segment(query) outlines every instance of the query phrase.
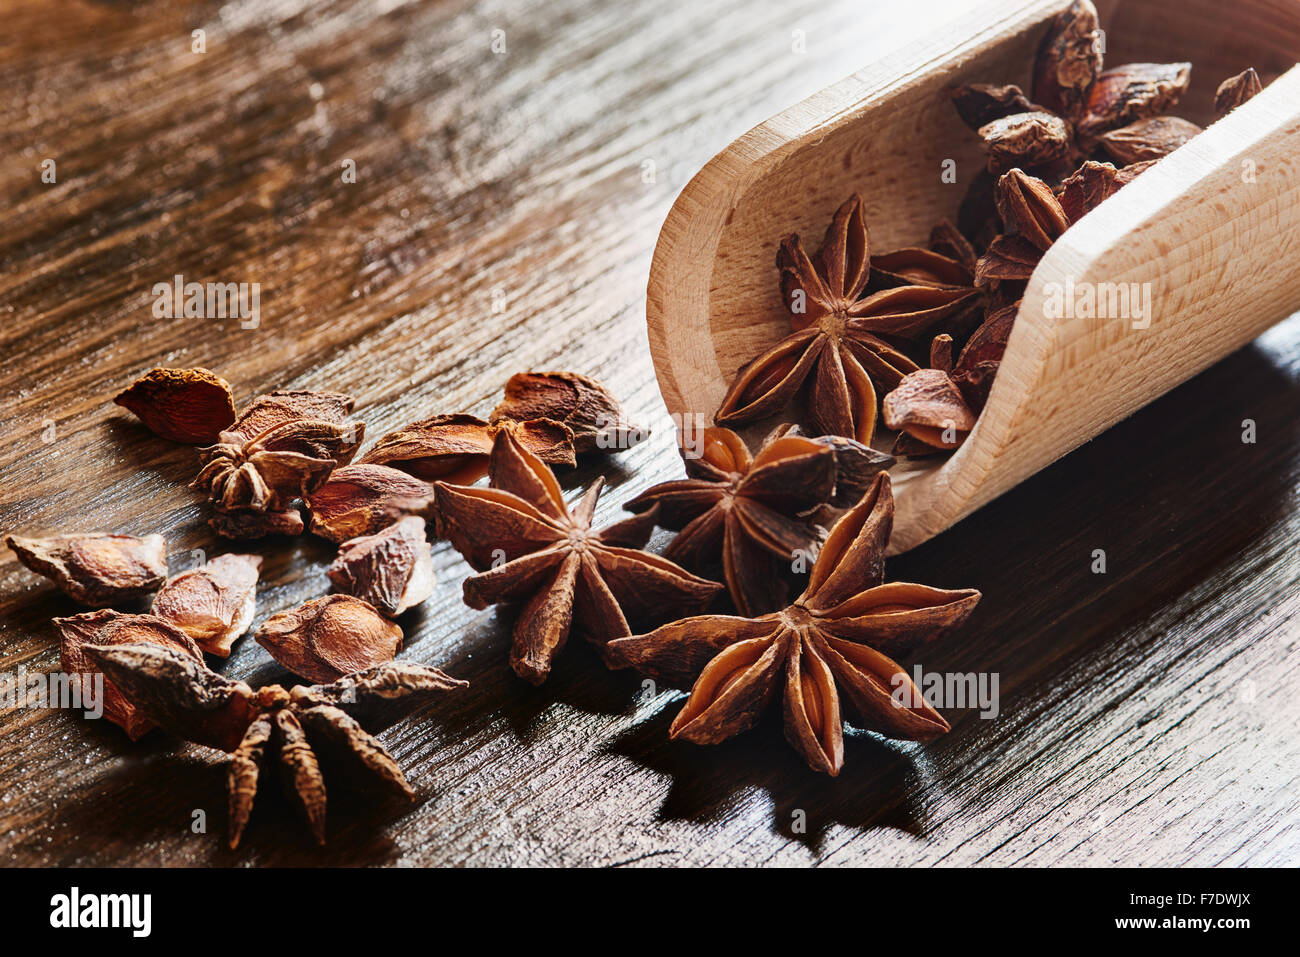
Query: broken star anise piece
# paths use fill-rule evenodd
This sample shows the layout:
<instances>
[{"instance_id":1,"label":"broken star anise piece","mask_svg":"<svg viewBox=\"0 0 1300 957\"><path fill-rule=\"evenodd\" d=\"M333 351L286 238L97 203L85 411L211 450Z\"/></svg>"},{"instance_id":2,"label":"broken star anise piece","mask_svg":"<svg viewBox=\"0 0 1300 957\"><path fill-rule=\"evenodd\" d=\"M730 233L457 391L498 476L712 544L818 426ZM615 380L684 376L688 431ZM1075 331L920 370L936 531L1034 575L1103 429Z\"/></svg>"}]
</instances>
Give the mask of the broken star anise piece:
<instances>
[{"instance_id":1,"label":"broken star anise piece","mask_svg":"<svg viewBox=\"0 0 1300 957\"><path fill-rule=\"evenodd\" d=\"M194 445L208 445L218 441L220 433L235 421L235 410L230 386L223 378L204 368L153 368L114 398L114 403L131 411L153 432L163 438L176 442Z\"/></svg>"},{"instance_id":2,"label":"broken star anise piece","mask_svg":"<svg viewBox=\"0 0 1300 957\"><path fill-rule=\"evenodd\" d=\"M297 608L275 614L266 620L255 634L255 640L267 650L275 661L296 675L318 682L334 681L350 673L392 660L401 646L403 635L400 627L385 617L368 602L350 595L336 594L311 600Z\"/></svg>"},{"instance_id":3,"label":"broken star anise piece","mask_svg":"<svg viewBox=\"0 0 1300 957\"><path fill-rule=\"evenodd\" d=\"M714 745L752 727L777 692L784 698L785 736L813 769L835 775L843 763L843 704L852 723L898 739L926 740L948 731L948 725L890 656L900 656L966 620L981 596L973 589L948 591L917 584L883 583L884 552L892 526L893 504L888 473L882 473L866 496L834 526L811 572L808 587L795 603L781 611L755 618L708 616L680 620L648 634L611 641L608 652L616 664L634 667L653 678L680 685L695 678L688 701L670 726L670 737Z\"/></svg>"},{"instance_id":4,"label":"broken star anise piece","mask_svg":"<svg viewBox=\"0 0 1300 957\"><path fill-rule=\"evenodd\" d=\"M201 651L194 641L172 623L152 615L125 614L106 609L53 620L60 633L60 668L75 682L79 683L83 702L91 702L93 675L99 671L86 649L105 646L146 643L165 647L201 662ZM154 727L154 723L126 698L110 680L104 680L103 687L102 713L105 718L123 728L131 740L137 740Z\"/></svg>"},{"instance_id":5,"label":"broken star anise piece","mask_svg":"<svg viewBox=\"0 0 1300 957\"><path fill-rule=\"evenodd\" d=\"M378 532L405 516L431 517L435 506L433 486L403 471L383 465L365 463L352 465L336 470L323 485L308 495L305 501L311 513L309 531L336 543Z\"/></svg>"},{"instance_id":6,"label":"broken star anise piece","mask_svg":"<svg viewBox=\"0 0 1300 957\"><path fill-rule=\"evenodd\" d=\"M1086 114L1075 127L1080 143L1091 144L1102 134L1137 121L1160 115L1176 104L1189 86L1191 67L1189 62L1163 64L1151 63L1132 63L1106 70L1100 74L1089 91Z\"/></svg>"},{"instance_id":7,"label":"broken star anise piece","mask_svg":"<svg viewBox=\"0 0 1300 957\"><path fill-rule=\"evenodd\" d=\"M1102 146L1113 159L1125 165L1160 159L1182 146L1202 131L1200 127L1186 120L1170 116L1157 116L1136 121L1130 125L1106 132L1099 137Z\"/></svg>"},{"instance_id":8,"label":"broken star anise piece","mask_svg":"<svg viewBox=\"0 0 1300 957\"><path fill-rule=\"evenodd\" d=\"M1088 93L1102 69L1102 59L1098 13L1090 0L1075 0L1067 8L1056 16L1040 42L1034 61L1032 92L1033 99L1044 107L1073 122L1081 118L1085 110Z\"/></svg>"},{"instance_id":9,"label":"broken star anise piece","mask_svg":"<svg viewBox=\"0 0 1300 957\"><path fill-rule=\"evenodd\" d=\"M689 478L657 484L625 504L624 508L640 514L658 506L656 523L679 533L664 551L664 557L698 572L721 560L727 587L737 608L746 615L769 611L784 604L785 583L779 569L790 566L800 555L811 558L820 540L817 528L799 516L828 502L835 490L835 454L831 448L797 436L776 438L753 457L742 439L728 428L710 427L686 437L681 450Z\"/></svg>"},{"instance_id":10,"label":"broken star anise piece","mask_svg":"<svg viewBox=\"0 0 1300 957\"><path fill-rule=\"evenodd\" d=\"M411 800L415 794L393 757L352 715L400 698L408 708L445 691L468 686L433 667L391 662L343 678L333 684L288 690L276 684L255 691L242 681L229 680L176 650L144 644L87 648L87 656L111 679L129 702L170 734L232 754L227 773L230 848L239 846L267 760L276 754L286 792L301 810L318 844L325 844L326 789L322 767L371 790L375 786L401 799Z\"/></svg>"},{"instance_id":11,"label":"broken star anise piece","mask_svg":"<svg viewBox=\"0 0 1300 957\"><path fill-rule=\"evenodd\" d=\"M859 299L867 287L871 271L869 241L860 197L855 195L838 209L816 256L808 256L797 234L783 238L777 258L783 299L790 312L795 332L741 369L714 417L720 425L744 424L778 413L808 385L808 410L813 431L870 442L877 420L877 389L890 390L918 366L881 336L915 339L941 321L963 311L978 294L975 289L911 285L888 288Z\"/></svg>"},{"instance_id":12,"label":"broken star anise piece","mask_svg":"<svg viewBox=\"0 0 1300 957\"><path fill-rule=\"evenodd\" d=\"M508 420L523 424L532 420L550 420L561 423L573 431L573 449L580 455L600 451L624 450L648 438L651 430L629 421L620 403L600 382L587 376L569 372L526 372L513 375L505 384L504 397L491 414L490 421L497 425ZM522 444L529 445L517 434ZM529 448L545 460L535 449Z\"/></svg>"},{"instance_id":13,"label":"broken star anise piece","mask_svg":"<svg viewBox=\"0 0 1300 957\"><path fill-rule=\"evenodd\" d=\"M376 534L348 540L341 545L338 555L326 573L337 590L368 602L385 615L395 617L427 599L433 592L435 581L430 545L426 537L424 519L408 516Z\"/></svg>"},{"instance_id":14,"label":"broken star anise piece","mask_svg":"<svg viewBox=\"0 0 1300 957\"><path fill-rule=\"evenodd\" d=\"M138 598L157 589L166 577L166 547L163 537L157 533L142 537L125 535L90 533L33 538L11 535L4 540L27 568L53 581L60 590L81 604L97 607Z\"/></svg>"},{"instance_id":15,"label":"broken star anise piece","mask_svg":"<svg viewBox=\"0 0 1300 957\"><path fill-rule=\"evenodd\" d=\"M230 511L284 512L296 498L306 495L320 486L335 468L350 462L364 435L364 423L347 421L354 401L343 394L284 391L261 396L246 409L228 430L222 432L216 444L200 450L202 467L191 487L207 490L218 509Z\"/></svg>"},{"instance_id":16,"label":"broken star anise piece","mask_svg":"<svg viewBox=\"0 0 1300 957\"><path fill-rule=\"evenodd\" d=\"M703 609L723 586L691 574L669 560L640 550L655 525L654 510L595 532L590 526L604 479L598 479L571 510L552 472L542 461L521 446L511 433L503 430L496 438L490 464L490 488L437 484L439 530L479 573L464 580L464 602L477 610L500 602L524 602L514 626L511 664L517 675L534 684L542 683L575 624L600 650L609 639L631 634L626 619L686 613Z\"/></svg>"},{"instance_id":17,"label":"broken star anise piece","mask_svg":"<svg viewBox=\"0 0 1300 957\"><path fill-rule=\"evenodd\" d=\"M946 372L938 369L924 369L906 376L898 387L886 395L882 404L882 413L886 425L939 450L952 451L963 443L976 422L976 416L967 405L960 391Z\"/></svg>"},{"instance_id":18,"label":"broken star anise piece","mask_svg":"<svg viewBox=\"0 0 1300 957\"><path fill-rule=\"evenodd\" d=\"M1215 119L1220 119L1262 91L1261 80L1254 68L1249 68L1241 73L1224 81L1217 89L1214 104Z\"/></svg>"},{"instance_id":19,"label":"broken star anise piece","mask_svg":"<svg viewBox=\"0 0 1300 957\"><path fill-rule=\"evenodd\" d=\"M234 641L246 631L254 618L256 585L263 560L259 555L225 554L208 561L201 567L180 573L166 581L153 600L152 613L178 627L193 639L203 651L222 657L229 657Z\"/></svg>"},{"instance_id":20,"label":"broken star anise piece","mask_svg":"<svg viewBox=\"0 0 1300 957\"><path fill-rule=\"evenodd\" d=\"M551 465L575 466L574 433L567 425L550 419L535 419L517 422L508 418L491 424L468 413L436 416L418 421L382 437L358 462L365 464L379 464L399 469L425 481L441 480L456 484L473 484L487 474L489 457L496 434L504 428L510 429L523 446Z\"/></svg>"}]
</instances>

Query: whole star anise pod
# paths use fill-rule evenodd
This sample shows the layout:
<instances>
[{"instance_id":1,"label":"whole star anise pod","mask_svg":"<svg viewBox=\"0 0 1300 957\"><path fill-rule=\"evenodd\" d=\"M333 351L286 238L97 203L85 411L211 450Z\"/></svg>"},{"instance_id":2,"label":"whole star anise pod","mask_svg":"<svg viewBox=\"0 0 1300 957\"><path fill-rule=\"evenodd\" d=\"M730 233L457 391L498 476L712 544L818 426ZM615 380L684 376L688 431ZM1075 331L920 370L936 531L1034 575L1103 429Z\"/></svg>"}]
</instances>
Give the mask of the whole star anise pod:
<instances>
[{"instance_id":1,"label":"whole star anise pod","mask_svg":"<svg viewBox=\"0 0 1300 957\"><path fill-rule=\"evenodd\" d=\"M524 601L514 628L510 662L517 675L535 684L543 683L574 624L601 650L608 639L632 634L625 615L634 619L700 610L723 586L691 574L669 560L640 550L655 525L654 510L595 532L590 527L604 479L596 480L571 511L550 468L521 445L508 430L497 435L490 459L490 487L483 488L436 483L439 530L479 573L464 580L464 602L477 609L504 602Z\"/></svg>"},{"instance_id":2,"label":"whole star anise pod","mask_svg":"<svg viewBox=\"0 0 1300 957\"><path fill-rule=\"evenodd\" d=\"M222 432L217 444L200 450L202 468L191 486L207 491L218 509L233 514L253 512L266 513L277 531L284 527L274 516L289 509L293 500L316 490L335 468L350 463L364 435L364 423L347 421L354 403L350 397L336 393L284 391L270 393L255 400L226 431Z\"/></svg>"},{"instance_id":3,"label":"whole star anise pod","mask_svg":"<svg viewBox=\"0 0 1300 957\"><path fill-rule=\"evenodd\" d=\"M742 368L714 417L719 424L745 424L780 412L811 380L807 398L808 413L814 431L870 443L877 419L877 389L890 390L918 366L882 337L913 339L965 308L978 293L972 288L909 284L885 289L861 298L871 276L871 257L861 198L855 194L838 209L817 254L810 258L796 234L782 240L777 259L784 302L790 310L794 333Z\"/></svg>"},{"instance_id":4,"label":"whole star anise pod","mask_svg":"<svg viewBox=\"0 0 1300 957\"><path fill-rule=\"evenodd\" d=\"M141 643L85 648L85 653L137 710L166 731L184 739L232 754L227 777L229 801L229 845L237 848L249 818L264 766L272 753L278 756L284 789L305 816L317 843L325 843L326 790L320 762L335 773L410 801L415 794L392 755L355 719L396 700L406 711L439 693L467 686L467 682L452 678L434 667L392 661L323 685L286 689L276 684L257 689L210 671L201 661L166 647Z\"/></svg>"},{"instance_id":5,"label":"whole star anise pod","mask_svg":"<svg viewBox=\"0 0 1300 957\"><path fill-rule=\"evenodd\" d=\"M745 615L770 610L783 604L785 584L778 568L789 565L800 555L812 556L820 539L817 527L799 516L827 503L835 493L836 461L834 449L801 436L775 437L754 458L739 435L723 427L709 427L683 442L681 451L689 478L657 484L625 504L626 509L638 513L657 507L657 524L679 532L664 552L664 557L698 571L721 559L726 582L735 606Z\"/></svg>"},{"instance_id":6,"label":"whole star anise pod","mask_svg":"<svg viewBox=\"0 0 1300 957\"><path fill-rule=\"evenodd\" d=\"M779 689L784 699L785 736L813 769L837 775L843 760L841 700L852 723L897 738L927 741L950 728L890 656L903 654L966 620L981 596L975 589L948 591L917 584L883 583L884 552L892 527L893 504L888 473L881 473L867 495L834 526L811 572L808 587L796 602L783 610L756 618L705 616L674 622L646 635L614 640L607 649L614 663L633 667L653 678L678 685L695 678L690 697L670 726L670 736L702 744L717 744L753 726Z\"/></svg>"}]
</instances>

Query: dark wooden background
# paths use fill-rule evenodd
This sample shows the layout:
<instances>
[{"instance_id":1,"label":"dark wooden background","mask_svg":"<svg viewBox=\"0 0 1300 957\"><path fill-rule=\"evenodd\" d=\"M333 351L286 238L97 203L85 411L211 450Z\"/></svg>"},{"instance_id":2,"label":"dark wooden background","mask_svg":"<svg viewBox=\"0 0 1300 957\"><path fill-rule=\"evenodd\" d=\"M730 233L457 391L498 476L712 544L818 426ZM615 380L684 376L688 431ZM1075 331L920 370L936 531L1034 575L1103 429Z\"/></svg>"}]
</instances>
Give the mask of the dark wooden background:
<instances>
[{"instance_id":1,"label":"dark wooden background","mask_svg":"<svg viewBox=\"0 0 1300 957\"><path fill-rule=\"evenodd\" d=\"M233 381L240 403L272 387L331 388L353 393L372 437L428 413L489 410L505 377L522 368L568 368L602 377L657 434L643 447L563 477L572 490L604 470L612 480L599 518L614 519L623 500L680 469L646 349L643 291L658 227L685 179L735 136L929 26L944 2L868 6L849 0L448 2L259 0L184 3L9 0L0 5L0 181L5 209L0 241L0 533L91 529L166 534L176 568L196 549L220 550L189 481L195 454L154 438L108 399L152 365L207 365ZM422 796L412 811L369 814L360 798L331 794L329 847L318 850L274 791L260 800L242 850L227 851L221 756L152 735L133 747L115 727L54 711L0 713L0 861L21 864L1294 864L1300 861L1300 508L1300 320L1292 319L921 549L893 561L891 577L982 589L986 597L967 629L926 654L927 669L997 673L1002 707L995 721L951 710L952 734L925 748L852 734L838 780L812 775L784 743L776 722L712 750L666 741L677 694L647 695L634 675L607 673L586 647L570 645L548 685L533 690L507 669L508 619L460 605L464 564L444 543L434 550L441 584L425 607L405 617L406 654L471 680L472 687L383 735ZM58 667L53 617L78 610L6 552L0 556L0 672ZM262 323L152 318L150 287L179 273L192 280L260 282ZM307 537L258 548L268 557L258 618L325 592L330 546ZM243 639L226 670L259 683L284 677L261 648ZM209 834L190 833L193 810L208 812ZM43 159L57 160L57 184L39 181ZM206 30L207 53L191 53L191 30ZM1242 420L1257 422L1258 442L1242 443ZM356 161L357 183L339 181L344 160ZM1094 549L1106 550L1107 573L1092 573ZM493 30L504 30L506 53L492 52Z\"/></svg>"}]
</instances>

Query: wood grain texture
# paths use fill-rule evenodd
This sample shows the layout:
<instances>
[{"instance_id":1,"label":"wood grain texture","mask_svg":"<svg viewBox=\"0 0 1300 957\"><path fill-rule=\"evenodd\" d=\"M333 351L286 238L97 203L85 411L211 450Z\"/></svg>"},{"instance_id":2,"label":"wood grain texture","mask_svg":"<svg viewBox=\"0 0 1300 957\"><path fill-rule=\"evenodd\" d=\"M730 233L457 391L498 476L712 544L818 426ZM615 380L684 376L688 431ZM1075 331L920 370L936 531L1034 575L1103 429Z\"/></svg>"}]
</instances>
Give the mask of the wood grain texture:
<instances>
[{"instance_id":1,"label":"wood grain texture","mask_svg":"<svg viewBox=\"0 0 1300 957\"><path fill-rule=\"evenodd\" d=\"M1213 0L1168 4L1160 0L1104 5L1105 64L1191 60L1193 86L1172 112L1210 128L1061 237L1035 270L986 407L964 445L951 456L907 463L895 470L898 503L893 548L899 552L925 541L1210 364L1234 351L1300 307L1300 262L1292 249L1300 224L1300 68L1300 6L1287 0L1245 0L1226 18ZM728 146L687 186L665 223L651 268L648 304L651 349L670 413L712 418L741 366L787 336L792 328L772 261L779 238L794 230L813 246L839 205L855 191L863 197L873 253L925 244L931 227L942 218L956 219L961 199L985 167L980 142L946 103L948 89L968 83L1018 83L1025 89L1038 42L1062 4L1056 0L1021 0L990 9L977 8L774 117ZM1267 92L1215 124L1211 99L1220 82L1238 71L1253 64L1270 80ZM1049 313L1043 289L1099 291L1101 306L1088 317ZM1148 298L1145 310L1107 315L1107 290L1121 285ZM751 427L756 436L771 427L770 421Z\"/></svg>"},{"instance_id":2,"label":"wood grain texture","mask_svg":"<svg viewBox=\"0 0 1300 957\"><path fill-rule=\"evenodd\" d=\"M166 535L176 568L190 564L190 549L220 550L193 491L194 452L154 438L108 400L138 373L157 364L210 366L232 380L239 403L275 386L349 390L372 436L433 412L488 411L508 374L529 367L572 369L601 377L656 434L629 453L561 476L570 491L602 472L611 478L598 523L651 483L681 474L644 337L644 289L655 237L677 191L713 154L755 124L888 53L910 29L856 2L534 3L63 3L57 23L38 0L7 0L0 46L0 185L9 201L0 247L0 532L96 529ZM407 657L440 665L472 687L382 734L421 796L419 805L370 813L362 796L330 793L329 845L319 851L274 789L259 801L239 852L227 852L221 756L152 735L130 746L116 728L45 709L0 712L0 860L18 864L593 864L1293 864L1299 862L1300 666L1300 322L1292 318L890 567L890 577L985 591L969 627L922 656L926 669L999 674L999 717L945 708L953 733L924 748L850 734L840 778L814 777L783 742L777 720L716 749L666 741L681 696L605 671L588 648L570 645L546 686L533 690L508 671L508 616L460 604L465 565L444 543L434 549L440 585L427 605L403 617ZM76 609L7 553L0 555L0 673L58 667L52 618ZM188 279L261 282L261 324L152 317L150 287L180 272ZM326 592L330 545L308 538L266 545L258 619ZM248 637L222 670L258 683L285 676ZM41 184L39 164L56 158L59 182ZM194 28L207 30L207 54L189 52ZM340 183L343 160L356 160L358 183ZM207 811L208 834L190 832L195 809ZM1255 420L1259 441L1242 443L1242 419ZM951 11L935 2L910 30ZM492 53L492 30L504 29L508 53ZM1106 550L1107 573L1093 574L1094 549ZM807 53L791 52L794 30L804 31Z\"/></svg>"}]
</instances>

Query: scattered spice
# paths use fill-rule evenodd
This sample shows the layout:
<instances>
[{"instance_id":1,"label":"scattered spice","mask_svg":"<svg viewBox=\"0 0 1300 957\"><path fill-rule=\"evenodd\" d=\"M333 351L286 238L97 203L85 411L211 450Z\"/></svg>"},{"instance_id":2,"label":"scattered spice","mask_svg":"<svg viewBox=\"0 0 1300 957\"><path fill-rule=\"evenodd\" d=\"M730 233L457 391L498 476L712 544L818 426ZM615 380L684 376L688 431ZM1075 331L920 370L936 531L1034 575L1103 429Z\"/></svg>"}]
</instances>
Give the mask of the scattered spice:
<instances>
[{"instance_id":1,"label":"scattered spice","mask_svg":"<svg viewBox=\"0 0 1300 957\"><path fill-rule=\"evenodd\" d=\"M279 511L259 511L255 509L237 509L225 510L217 509L208 521L209 526L220 535L231 540L248 540L261 538L270 535L296 536L302 533L305 527L300 510L295 505Z\"/></svg>"},{"instance_id":2,"label":"scattered spice","mask_svg":"<svg viewBox=\"0 0 1300 957\"><path fill-rule=\"evenodd\" d=\"M527 372L514 374L504 386L504 398L492 412L490 419L493 424L500 424L507 420L523 423L535 420L550 420L562 423L572 431L574 451L578 454L627 449L649 437L650 429L630 422L618 400L598 380L573 372Z\"/></svg>"},{"instance_id":3,"label":"scattered spice","mask_svg":"<svg viewBox=\"0 0 1300 957\"><path fill-rule=\"evenodd\" d=\"M834 449L800 436L775 436L753 457L742 439L728 428L711 427L698 432L698 448L689 453L686 442L681 449L688 478L655 485L625 504L625 508L638 514L657 507L656 523L679 533L663 553L665 557L697 572L721 561L730 596L738 609L747 615L771 610L784 604L786 588L780 570L802 555L811 559L820 541L819 529L800 516L827 503L834 494L836 474Z\"/></svg>"},{"instance_id":4,"label":"scattered spice","mask_svg":"<svg viewBox=\"0 0 1300 957\"><path fill-rule=\"evenodd\" d=\"M464 602L476 610L502 602L524 601L514 627L510 660L515 673L534 684L542 684L575 623L600 650L609 639L632 634L625 616L644 618L703 609L723 586L695 576L666 559L640 550L657 521L654 510L594 532L590 526L604 479L597 479L571 511L550 468L505 430L496 436L490 463L490 488L437 484L439 530L479 573L463 581Z\"/></svg>"},{"instance_id":5,"label":"scattered spice","mask_svg":"<svg viewBox=\"0 0 1300 957\"><path fill-rule=\"evenodd\" d=\"M933 368L920 370L906 377L899 386L885 397L882 410L885 423L889 428L904 432L928 446L949 451L961 445L975 425L976 417L966 403L957 387L946 372Z\"/></svg>"},{"instance_id":6,"label":"scattered spice","mask_svg":"<svg viewBox=\"0 0 1300 957\"><path fill-rule=\"evenodd\" d=\"M928 740L950 729L891 656L901 656L965 621L981 596L975 589L949 591L908 583L883 584L884 552L892 527L893 503L888 473L881 473L866 496L832 530L810 574L808 587L795 603L781 611L755 618L704 616L674 622L648 634L611 641L608 651L614 664L632 666L655 679L679 685L694 680L689 699L670 727L670 737L714 745L752 727L780 687L783 696L786 738L814 770L836 775L843 763L841 700L852 723L899 739Z\"/></svg>"},{"instance_id":7,"label":"scattered spice","mask_svg":"<svg viewBox=\"0 0 1300 957\"><path fill-rule=\"evenodd\" d=\"M125 535L92 533L33 538L10 535L4 540L27 568L52 580L61 591L83 605L99 607L141 597L157 589L166 577L166 546L162 535L154 534L143 537Z\"/></svg>"},{"instance_id":8,"label":"scattered spice","mask_svg":"<svg viewBox=\"0 0 1300 957\"><path fill-rule=\"evenodd\" d=\"M336 470L325 483L307 496L306 501L311 517L309 531L336 543L376 533L406 516L431 517L435 506L433 485L397 469L377 464L355 464Z\"/></svg>"},{"instance_id":9,"label":"scattered spice","mask_svg":"<svg viewBox=\"0 0 1300 957\"><path fill-rule=\"evenodd\" d=\"M550 419L538 419L519 422L507 419L493 425L469 414L452 414L424 419L384 436L360 459L361 463L383 465L399 469L425 481L441 480L456 484L471 484L486 476L491 449L497 433L503 429L511 429L521 444L549 464L572 466L576 464L573 433L568 426Z\"/></svg>"},{"instance_id":10,"label":"scattered spice","mask_svg":"<svg viewBox=\"0 0 1300 957\"><path fill-rule=\"evenodd\" d=\"M296 675L317 682L330 682L349 674L393 659L402 644L403 634L399 626L382 615L370 603L349 595L336 594L311 600L295 609L278 613L267 619L255 634L255 640L267 650L275 661Z\"/></svg>"},{"instance_id":11,"label":"scattered spice","mask_svg":"<svg viewBox=\"0 0 1300 957\"><path fill-rule=\"evenodd\" d=\"M199 568L181 573L167 580L153 600L152 613L180 628L204 651L224 658L229 656L235 640L246 632L254 617L256 585L263 560L260 555L224 554L209 561Z\"/></svg>"},{"instance_id":12,"label":"scattered spice","mask_svg":"<svg viewBox=\"0 0 1300 957\"><path fill-rule=\"evenodd\" d=\"M783 239L777 259L784 302L790 310L794 333L742 368L714 417L719 424L744 424L780 412L811 379L808 400L810 422L818 433L841 435L869 444L877 418L877 388L891 389L918 366L881 336L913 338L966 308L978 294L974 288L909 285L888 288L859 299L869 282L871 267L868 236L860 196L854 195L838 209L816 257L808 257L797 234Z\"/></svg>"},{"instance_id":13,"label":"scattered spice","mask_svg":"<svg viewBox=\"0 0 1300 957\"><path fill-rule=\"evenodd\" d=\"M215 524L216 531L230 530L247 534L256 530L255 520L248 519L247 512L283 513L267 523L268 530L280 531L294 524L286 515L294 499L306 496L322 485L334 469L351 461L364 435L364 423L347 421L354 401L344 394L280 390L258 397L220 437L218 443L200 451L202 468L192 485L208 492L219 510L236 514L240 519Z\"/></svg>"},{"instance_id":14,"label":"scattered spice","mask_svg":"<svg viewBox=\"0 0 1300 957\"><path fill-rule=\"evenodd\" d=\"M284 789L303 814L318 844L325 844L326 789L321 764L340 776L405 800L411 800L415 794L392 755L351 715L396 700L408 710L446 691L468 686L430 666L389 662L325 685L287 690L276 684L254 691L247 684L222 677L197 660L169 648L145 644L128 644L110 648L88 647L87 655L114 683L129 702L170 734L232 754L227 777L229 804L229 845L233 850L241 841L269 754L277 754Z\"/></svg>"},{"instance_id":15,"label":"scattered spice","mask_svg":"<svg viewBox=\"0 0 1300 957\"><path fill-rule=\"evenodd\" d=\"M165 439L190 445L207 445L218 441L218 435L235 421L235 409L230 385L223 378L204 368L173 369L155 367L114 398L113 402L131 411L154 433Z\"/></svg>"},{"instance_id":16,"label":"scattered spice","mask_svg":"<svg viewBox=\"0 0 1300 957\"><path fill-rule=\"evenodd\" d=\"M1182 146L1202 131L1197 125L1177 117L1158 116L1140 120L1125 127L1101 134L1100 141L1110 155L1121 163L1131 164L1160 159Z\"/></svg>"},{"instance_id":17,"label":"scattered spice","mask_svg":"<svg viewBox=\"0 0 1300 957\"><path fill-rule=\"evenodd\" d=\"M1241 73L1224 81L1216 91L1214 107L1216 120L1221 118L1262 91L1262 84L1256 71L1251 67Z\"/></svg>"},{"instance_id":18,"label":"scattered spice","mask_svg":"<svg viewBox=\"0 0 1300 957\"><path fill-rule=\"evenodd\" d=\"M374 535L352 539L343 543L327 574L337 591L365 600L387 616L394 617L424 601L432 594L435 582L430 545L426 538L424 519L406 517Z\"/></svg>"},{"instance_id":19,"label":"scattered spice","mask_svg":"<svg viewBox=\"0 0 1300 957\"><path fill-rule=\"evenodd\" d=\"M60 633L60 669L79 683L83 701L90 701L92 676L100 671L87 649L111 646L147 644L171 649L178 654L201 662L201 651L192 639L172 623L153 615L126 614L106 609L53 620ZM107 678L103 682L103 717L124 729L131 740L137 740L156 725Z\"/></svg>"}]
</instances>

